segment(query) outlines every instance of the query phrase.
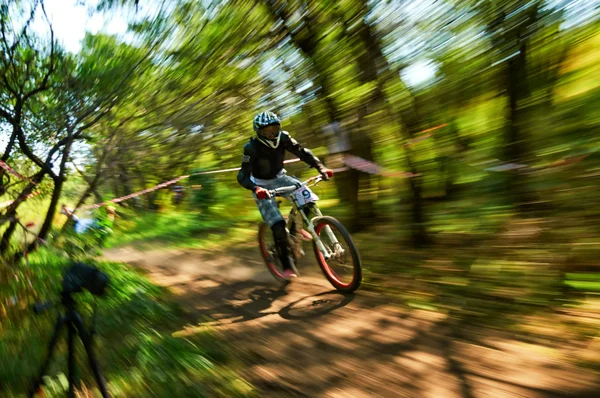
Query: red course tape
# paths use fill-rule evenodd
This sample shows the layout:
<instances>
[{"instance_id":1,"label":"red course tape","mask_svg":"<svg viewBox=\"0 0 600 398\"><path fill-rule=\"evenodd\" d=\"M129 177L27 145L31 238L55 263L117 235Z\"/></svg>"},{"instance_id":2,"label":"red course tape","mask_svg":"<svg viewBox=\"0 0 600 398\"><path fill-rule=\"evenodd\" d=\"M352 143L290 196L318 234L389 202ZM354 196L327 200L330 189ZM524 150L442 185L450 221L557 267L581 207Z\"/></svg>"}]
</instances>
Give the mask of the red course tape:
<instances>
[{"instance_id":1,"label":"red course tape","mask_svg":"<svg viewBox=\"0 0 600 398\"><path fill-rule=\"evenodd\" d=\"M20 179L34 184L37 185L37 184L28 178L24 176L23 176L12 168L7 164L4 161L0 160L0 167L5 170L9 173L16 177Z\"/></svg>"}]
</instances>

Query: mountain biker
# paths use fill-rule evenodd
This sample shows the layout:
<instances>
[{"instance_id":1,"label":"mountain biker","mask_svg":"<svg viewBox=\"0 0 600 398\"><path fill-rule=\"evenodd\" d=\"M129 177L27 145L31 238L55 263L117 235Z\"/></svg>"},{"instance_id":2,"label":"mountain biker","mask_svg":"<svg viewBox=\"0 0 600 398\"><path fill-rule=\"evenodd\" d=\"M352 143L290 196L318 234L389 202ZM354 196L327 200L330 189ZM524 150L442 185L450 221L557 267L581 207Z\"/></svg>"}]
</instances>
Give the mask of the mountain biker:
<instances>
[{"instance_id":1,"label":"mountain biker","mask_svg":"<svg viewBox=\"0 0 600 398\"><path fill-rule=\"evenodd\" d=\"M317 169L325 181L334 176L333 171L325 167L317 157L308 149L303 147L287 132L281 130L281 120L274 112L266 111L255 116L253 123L253 128L256 134L244 147L241 168L237 176L237 181L244 187L252 191L263 220L269 225L273 233L276 248L282 265L284 279L290 279L297 276L289 255L288 233L286 229L286 223L277 205L275 198L271 197L269 190L302 183L298 179L287 175L283 165L286 150L295 155L310 166Z\"/></svg>"}]
</instances>

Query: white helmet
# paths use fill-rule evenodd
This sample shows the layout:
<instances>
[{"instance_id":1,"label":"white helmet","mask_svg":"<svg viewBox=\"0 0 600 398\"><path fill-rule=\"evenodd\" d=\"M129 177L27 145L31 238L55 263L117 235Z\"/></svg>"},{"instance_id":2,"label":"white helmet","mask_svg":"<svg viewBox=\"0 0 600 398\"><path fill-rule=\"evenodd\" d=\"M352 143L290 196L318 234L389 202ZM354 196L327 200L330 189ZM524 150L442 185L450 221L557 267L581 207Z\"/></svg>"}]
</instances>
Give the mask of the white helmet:
<instances>
[{"instance_id":1,"label":"white helmet","mask_svg":"<svg viewBox=\"0 0 600 398\"><path fill-rule=\"evenodd\" d=\"M277 148L279 145L281 135L281 131L275 139L266 137L261 134L262 128L272 125L280 125L281 121L279 117L274 113L269 111L265 111L255 116L253 123L253 128L257 135L257 139L264 144L272 148Z\"/></svg>"}]
</instances>

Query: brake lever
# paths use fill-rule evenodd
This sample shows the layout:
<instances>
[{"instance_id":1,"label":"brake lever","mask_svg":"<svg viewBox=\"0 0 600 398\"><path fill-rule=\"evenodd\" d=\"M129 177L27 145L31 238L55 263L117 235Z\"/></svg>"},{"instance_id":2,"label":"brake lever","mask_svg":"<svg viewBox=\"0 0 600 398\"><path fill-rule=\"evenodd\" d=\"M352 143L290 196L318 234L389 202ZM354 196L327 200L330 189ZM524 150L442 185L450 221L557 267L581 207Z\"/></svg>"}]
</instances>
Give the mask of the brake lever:
<instances>
[{"instance_id":1,"label":"brake lever","mask_svg":"<svg viewBox=\"0 0 600 398\"><path fill-rule=\"evenodd\" d=\"M312 186L316 186L317 185L325 179L322 178L324 177L320 175L316 177L313 184L312 185Z\"/></svg>"}]
</instances>

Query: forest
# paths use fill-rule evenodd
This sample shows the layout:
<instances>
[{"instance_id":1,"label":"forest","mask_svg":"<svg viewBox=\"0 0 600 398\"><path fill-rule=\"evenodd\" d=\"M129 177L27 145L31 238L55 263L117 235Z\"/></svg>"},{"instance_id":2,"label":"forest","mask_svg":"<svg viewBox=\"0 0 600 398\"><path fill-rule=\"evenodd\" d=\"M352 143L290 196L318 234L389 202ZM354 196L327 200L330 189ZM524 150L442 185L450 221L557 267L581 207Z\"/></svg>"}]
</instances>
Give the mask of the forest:
<instances>
[{"instance_id":1,"label":"forest","mask_svg":"<svg viewBox=\"0 0 600 398\"><path fill-rule=\"evenodd\" d=\"M459 387L443 382L437 393L414 381L404 383L397 394L368 379L339 382L340 396L360 396L344 389L353 387L370 396L461 396L591 397L600 385L600 275L597 268L600 251L600 153L600 72L600 5L592 0L134 0L80 0L65 8L47 0L0 0L0 396L23 396L38 368L53 326L54 314L32 315L30 305L57 295L65 265L75 259L93 262L111 277L112 290L99 304L96 346L103 352L101 361L113 396L333 396L334 379L311 382L319 358L300 360L306 370L296 369L269 382L253 366L267 359L296 355L283 350L266 354L240 336L246 329L212 327L222 309L199 310L200 300L265 303L266 308L249 307L252 333L260 337L272 332L294 341L293 327L270 319L265 310L282 298L272 283L228 280L220 270L216 285L205 288L188 281L184 288L156 276L150 257L157 255L172 272L183 272L184 252L198 268L219 266L230 270L262 261L255 240L261 217L251 193L235 181L245 145L253 135L252 119L266 109L282 117L282 128L337 173L317 187L322 212L341 220L353 236L363 263L363 286L354 294L312 302L337 307L306 319L297 333L316 339L308 330L336 324L336 312L365 307L383 315L380 301L432 324L441 333L423 332L424 344L449 346L443 356ZM65 27L53 21L71 8L85 10L87 16L123 22L123 32L85 31L76 51L65 46ZM494 381L482 382L485 359L463 345L486 346L490 339L508 344L490 348L513 357L500 358ZM47 380L46 396L62 396L66 390L66 359L60 357ZM62 205L82 219L93 219L103 227L84 234L74 231ZM353 353L347 340L339 358L372 357L382 342L368 340L364 353ZM302 285L302 276L286 297L316 297L324 291ZM287 173L306 179L317 173L301 162L286 164ZM81 358L82 396L93 396L94 381ZM96 299L86 292L81 301L81 312L90 316ZM515 374L527 362L528 382L520 382ZM545 360L564 376L535 376L547 372ZM260 285L270 299L246 293ZM377 372L364 361L355 374ZM417 380L428 372L412 369ZM343 336L345 322L333 328ZM350 311L338 319L353 320ZM235 295L223 300L218 292Z\"/></svg>"}]
</instances>

